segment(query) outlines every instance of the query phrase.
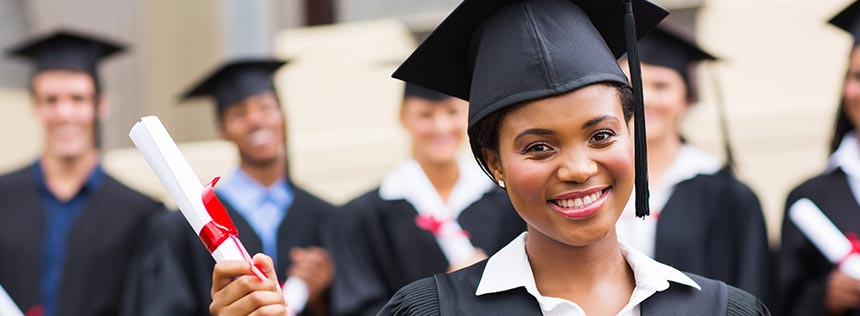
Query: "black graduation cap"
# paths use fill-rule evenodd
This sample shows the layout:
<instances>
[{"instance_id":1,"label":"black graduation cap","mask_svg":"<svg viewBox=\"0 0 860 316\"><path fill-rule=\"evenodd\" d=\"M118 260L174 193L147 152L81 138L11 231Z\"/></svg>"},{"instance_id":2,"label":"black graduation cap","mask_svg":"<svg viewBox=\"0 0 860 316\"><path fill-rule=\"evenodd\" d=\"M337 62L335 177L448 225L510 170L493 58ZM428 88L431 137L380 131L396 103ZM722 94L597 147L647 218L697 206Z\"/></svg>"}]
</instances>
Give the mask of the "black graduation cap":
<instances>
[{"instance_id":1,"label":"black graduation cap","mask_svg":"<svg viewBox=\"0 0 860 316\"><path fill-rule=\"evenodd\" d=\"M673 29L669 24L663 23L639 41L639 56L642 63L665 67L675 70L682 76L689 95L698 96L698 91L692 83L690 78L694 66L701 62L719 60L716 56L709 53L697 45L694 40ZM717 102L720 126L726 158L726 168L730 173L734 163L734 159L730 144L730 140L726 120L725 107L716 76L714 73L712 80L717 96Z\"/></svg>"},{"instance_id":2,"label":"black graduation cap","mask_svg":"<svg viewBox=\"0 0 860 316\"><path fill-rule=\"evenodd\" d=\"M469 116L470 128L488 115L500 109L528 101L565 93L594 83L613 82L628 85L628 79L622 72L616 60L631 48L635 49L635 41L657 25L669 13L647 0L464 0L392 75L397 78L470 101ZM632 58L634 90L638 101L636 126L637 150L637 215L647 215L647 164L644 145L644 122L641 118L641 87L637 58Z\"/></svg>"},{"instance_id":3,"label":"black graduation cap","mask_svg":"<svg viewBox=\"0 0 860 316\"><path fill-rule=\"evenodd\" d=\"M113 41L67 30L59 30L50 34L32 39L16 46L9 50L10 55L28 58L34 62L36 73L47 70L61 69L86 72L97 78L97 65L101 60L124 50L125 46Z\"/></svg>"},{"instance_id":4,"label":"black graduation cap","mask_svg":"<svg viewBox=\"0 0 860 316\"><path fill-rule=\"evenodd\" d=\"M838 14L828 21L830 24L836 26L852 35L855 45L860 44L860 1L855 1L838 13Z\"/></svg>"},{"instance_id":5,"label":"black graduation cap","mask_svg":"<svg viewBox=\"0 0 860 316\"><path fill-rule=\"evenodd\" d=\"M254 59L239 59L227 62L208 75L192 88L183 94L182 98L186 100L190 98L202 96L212 96L215 100L219 112L231 105L253 95L268 91L275 91L273 76L274 72L289 62L270 58L256 58Z\"/></svg>"},{"instance_id":6,"label":"black graduation cap","mask_svg":"<svg viewBox=\"0 0 860 316\"><path fill-rule=\"evenodd\" d=\"M403 98L405 99L411 97L413 97L433 101L442 101L452 97L452 96L429 89L423 87L418 85L407 82L404 87L404 93Z\"/></svg>"},{"instance_id":7,"label":"black graduation cap","mask_svg":"<svg viewBox=\"0 0 860 316\"><path fill-rule=\"evenodd\" d=\"M690 75L692 66L702 61L713 61L718 59L718 58L699 47L694 41L679 33L670 29L667 25L662 24L638 42L640 59L642 63L670 68L676 71L682 75L688 88L692 87L690 84Z\"/></svg>"}]
</instances>

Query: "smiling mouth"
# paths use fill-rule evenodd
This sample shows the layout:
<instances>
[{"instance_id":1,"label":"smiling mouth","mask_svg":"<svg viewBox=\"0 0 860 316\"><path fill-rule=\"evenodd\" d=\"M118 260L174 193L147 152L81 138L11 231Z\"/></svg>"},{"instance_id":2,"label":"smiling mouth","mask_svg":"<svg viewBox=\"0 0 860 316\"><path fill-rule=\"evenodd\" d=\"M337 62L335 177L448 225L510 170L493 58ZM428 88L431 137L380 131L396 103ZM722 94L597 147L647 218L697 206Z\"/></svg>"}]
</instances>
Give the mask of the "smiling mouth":
<instances>
[{"instance_id":1,"label":"smiling mouth","mask_svg":"<svg viewBox=\"0 0 860 316\"><path fill-rule=\"evenodd\" d=\"M549 202L558 206L565 209L576 209L588 207L597 202L609 191L609 187L605 188L605 189L586 195L582 197L562 199L558 199L550 200Z\"/></svg>"},{"instance_id":2,"label":"smiling mouth","mask_svg":"<svg viewBox=\"0 0 860 316\"><path fill-rule=\"evenodd\" d=\"M606 188L587 194L581 196L564 198L549 200L548 203L552 209L569 219L578 220L589 218L599 212L603 206L612 187L606 187Z\"/></svg>"}]
</instances>

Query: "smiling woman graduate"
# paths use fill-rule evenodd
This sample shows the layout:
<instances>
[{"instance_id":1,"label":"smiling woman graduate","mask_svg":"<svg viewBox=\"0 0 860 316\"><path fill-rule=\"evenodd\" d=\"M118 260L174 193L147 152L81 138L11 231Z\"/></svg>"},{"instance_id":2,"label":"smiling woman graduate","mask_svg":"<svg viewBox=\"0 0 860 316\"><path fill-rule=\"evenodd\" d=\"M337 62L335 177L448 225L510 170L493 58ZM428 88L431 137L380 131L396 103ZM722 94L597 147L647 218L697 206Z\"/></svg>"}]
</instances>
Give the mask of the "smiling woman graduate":
<instances>
[{"instance_id":1,"label":"smiling woman graduate","mask_svg":"<svg viewBox=\"0 0 860 316\"><path fill-rule=\"evenodd\" d=\"M625 6L619 1L577 1L555 0L515 1L466 1L458 7L395 73L395 77L470 100L469 136L473 152L482 166L507 192L516 210L528 225L528 230L488 260L452 274L442 274L413 283L397 293L379 315L753 315L769 314L762 304L751 295L720 282L681 272L651 259L616 238L615 225L637 181L637 216L648 215L644 145L640 141L634 169L634 138L644 141L644 124L638 111L637 132L631 133L629 125L636 99L616 60L634 38L630 26L624 31ZM653 27L666 12L646 1L631 1L641 34ZM638 59L632 54L633 83L637 83Z\"/></svg>"}]
</instances>

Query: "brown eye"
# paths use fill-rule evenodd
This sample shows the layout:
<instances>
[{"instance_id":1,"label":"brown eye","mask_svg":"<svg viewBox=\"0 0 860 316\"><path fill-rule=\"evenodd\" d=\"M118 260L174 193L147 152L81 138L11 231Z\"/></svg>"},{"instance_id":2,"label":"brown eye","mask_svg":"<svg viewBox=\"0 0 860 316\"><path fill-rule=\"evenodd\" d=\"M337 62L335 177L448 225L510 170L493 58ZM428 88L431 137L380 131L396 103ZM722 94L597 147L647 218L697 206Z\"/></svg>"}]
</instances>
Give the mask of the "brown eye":
<instances>
[{"instance_id":1,"label":"brown eye","mask_svg":"<svg viewBox=\"0 0 860 316\"><path fill-rule=\"evenodd\" d=\"M529 146L523 151L526 153L536 153L547 152L551 150L551 149L552 148L545 144L541 143L537 143Z\"/></svg>"},{"instance_id":2,"label":"brown eye","mask_svg":"<svg viewBox=\"0 0 860 316\"><path fill-rule=\"evenodd\" d=\"M615 135L615 133L611 131L607 130L601 130L603 131L599 131L592 136L591 142L594 143L599 144L604 143L612 139Z\"/></svg>"}]
</instances>

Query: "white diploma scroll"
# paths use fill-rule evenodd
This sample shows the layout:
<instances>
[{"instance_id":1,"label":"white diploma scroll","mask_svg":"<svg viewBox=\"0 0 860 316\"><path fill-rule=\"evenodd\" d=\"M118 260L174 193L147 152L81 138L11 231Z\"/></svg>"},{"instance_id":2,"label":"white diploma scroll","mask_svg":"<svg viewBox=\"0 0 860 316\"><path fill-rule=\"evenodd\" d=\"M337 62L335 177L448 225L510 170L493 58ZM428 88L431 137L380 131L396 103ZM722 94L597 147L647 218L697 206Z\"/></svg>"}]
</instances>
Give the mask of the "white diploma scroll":
<instances>
[{"instance_id":1,"label":"white diploma scroll","mask_svg":"<svg viewBox=\"0 0 860 316\"><path fill-rule=\"evenodd\" d=\"M203 188L196 175L159 119L154 116L148 116L140 119L132 128L129 136L137 148L175 201L181 212L198 236L204 226L212 220L203 203L201 196ZM222 243L212 254L213 258L218 262L233 260L245 260L245 255L237 243L227 241Z\"/></svg>"},{"instance_id":2,"label":"white diploma scroll","mask_svg":"<svg viewBox=\"0 0 860 316\"><path fill-rule=\"evenodd\" d=\"M143 117L133 126L129 135L131 139L176 203L181 212L198 236L205 225L213 220L202 201L201 194L204 189L196 175L159 119L154 116ZM303 310L308 298L308 292L306 284L296 277L292 277L287 280L283 289L290 310L299 312ZM247 261L250 257L241 244L227 240L220 245L211 253L216 262L235 260ZM254 272L264 280L266 276L253 267Z\"/></svg>"},{"instance_id":3,"label":"white diploma scroll","mask_svg":"<svg viewBox=\"0 0 860 316\"><path fill-rule=\"evenodd\" d=\"M4 289L0 285L0 316L24 316L23 312L19 308L16 304Z\"/></svg>"},{"instance_id":4,"label":"white diploma scroll","mask_svg":"<svg viewBox=\"0 0 860 316\"><path fill-rule=\"evenodd\" d=\"M474 246L471 242L468 235L454 219L446 219L430 214L421 214L416 219L416 224L421 228L430 231L434 236L436 240L447 260L451 265L460 265L469 261L475 256L476 250Z\"/></svg>"},{"instance_id":5,"label":"white diploma scroll","mask_svg":"<svg viewBox=\"0 0 860 316\"><path fill-rule=\"evenodd\" d=\"M829 261L839 265L839 271L853 278L860 280L860 254L852 251L852 244L848 239L826 216L811 200L803 198L799 200L790 207L788 215L792 221Z\"/></svg>"}]
</instances>

